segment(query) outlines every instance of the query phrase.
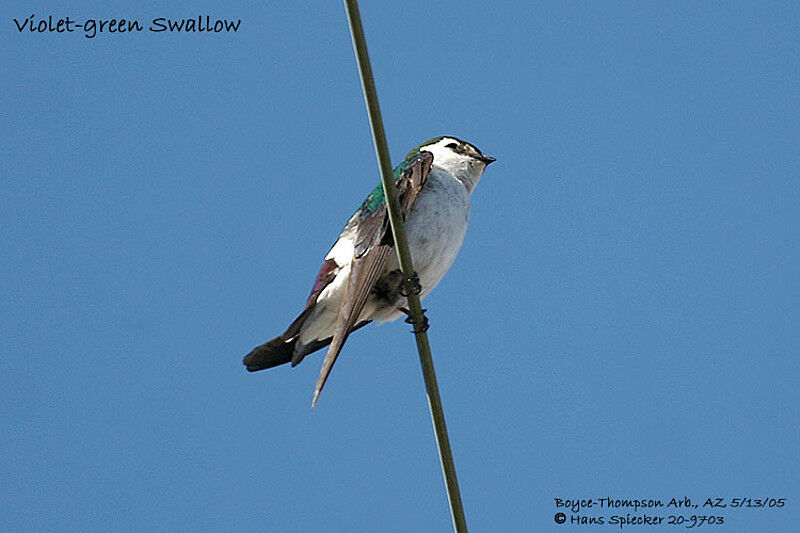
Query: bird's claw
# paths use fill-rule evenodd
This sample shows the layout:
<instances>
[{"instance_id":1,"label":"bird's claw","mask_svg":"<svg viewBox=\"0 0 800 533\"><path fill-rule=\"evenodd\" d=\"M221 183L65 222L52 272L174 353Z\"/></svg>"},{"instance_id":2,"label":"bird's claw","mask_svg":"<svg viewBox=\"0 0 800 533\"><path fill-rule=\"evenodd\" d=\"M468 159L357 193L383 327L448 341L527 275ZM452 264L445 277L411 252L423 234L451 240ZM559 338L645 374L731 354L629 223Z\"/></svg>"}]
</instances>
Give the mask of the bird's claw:
<instances>
[{"instance_id":1,"label":"bird's claw","mask_svg":"<svg viewBox=\"0 0 800 533\"><path fill-rule=\"evenodd\" d=\"M429 322L427 317L423 315L423 321L421 325L414 324L414 329L413 327L412 331L415 335L418 334L427 332L429 328L430 327Z\"/></svg>"},{"instance_id":2,"label":"bird's claw","mask_svg":"<svg viewBox=\"0 0 800 533\"><path fill-rule=\"evenodd\" d=\"M422 323L419 325L417 325L413 318L409 309L404 307L397 308L402 312L407 315L404 321L409 324L413 325L412 333L417 334L427 332L430 327L428 317L424 314L428 309L421 309L422 315Z\"/></svg>"},{"instance_id":3,"label":"bird's claw","mask_svg":"<svg viewBox=\"0 0 800 533\"><path fill-rule=\"evenodd\" d=\"M403 279L401 286L399 290L399 294L404 297L408 297L409 294L414 294L418 295L421 293L422 289L419 278L416 272L413 272L411 276Z\"/></svg>"}]
</instances>

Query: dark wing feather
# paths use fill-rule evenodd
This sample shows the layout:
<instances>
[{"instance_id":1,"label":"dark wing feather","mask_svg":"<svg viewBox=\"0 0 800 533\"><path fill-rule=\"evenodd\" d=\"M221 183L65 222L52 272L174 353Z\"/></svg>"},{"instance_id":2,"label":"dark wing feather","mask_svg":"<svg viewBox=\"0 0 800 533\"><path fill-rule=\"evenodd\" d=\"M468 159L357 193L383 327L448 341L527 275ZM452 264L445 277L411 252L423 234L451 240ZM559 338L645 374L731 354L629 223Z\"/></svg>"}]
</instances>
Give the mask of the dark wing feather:
<instances>
[{"instance_id":1,"label":"dark wing feather","mask_svg":"<svg viewBox=\"0 0 800 533\"><path fill-rule=\"evenodd\" d=\"M407 179L402 179L397 182L398 190L399 188L401 213L404 220L410 211L413 203L421 191L428 176L433 160L433 155L429 152L423 151L418 153L415 157L407 159L403 166L408 165L408 168L404 169L403 173L407 174Z\"/></svg>"},{"instance_id":2,"label":"dark wing feather","mask_svg":"<svg viewBox=\"0 0 800 533\"><path fill-rule=\"evenodd\" d=\"M338 273L340 269L339 267L333 259L326 259L321 267L306 303L306 310L314 306L319 296L326 286L331 283Z\"/></svg>"},{"instance_id":3,"label":"dark wing feather","mask_svg":"<svg viewBox=\"0 0 800 533\"><path fill-rule=\"evenodd\" d=\"M334 330L332 342L324 359L315 388L312 403L313 408L332 368L347 338L359 316L394 247L390 232L386 203L374 209L366 210L362 207L362 216L356 229L354 254L345 295L342 301ZM427 178L433 159L432 153L423 151L410 156L395 171L395 182L398 189L401 211L404 221Z\"/></svg>"}]
</instances>

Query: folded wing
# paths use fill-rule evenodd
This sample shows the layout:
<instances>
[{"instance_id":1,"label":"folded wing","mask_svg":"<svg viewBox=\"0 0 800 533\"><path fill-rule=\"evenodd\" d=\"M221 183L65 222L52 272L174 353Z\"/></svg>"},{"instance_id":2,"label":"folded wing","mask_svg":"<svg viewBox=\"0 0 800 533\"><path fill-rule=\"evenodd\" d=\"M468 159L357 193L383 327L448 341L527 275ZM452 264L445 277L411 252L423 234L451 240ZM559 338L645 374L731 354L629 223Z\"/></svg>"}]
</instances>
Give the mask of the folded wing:
<instances>
[{"instance_id":1,"label":"folded wing","mask_svg":"<svg viewBox=\"0 0 800 533\"><path fill-rule=\"evenodd\" d=\"M354 254L345 295L339 310L332 340L323 362L315 388L312 403L313 408L348 335L353 329L377 280L383 271L390 253L394 253L394 244L390 228L386 202L382 190L376 189L364 203L357 215ZM431 152L422 151L411 155L394 170L394 175L403 221L409 213L428 176L433 159Z\"/></svg>"}]
</instances>

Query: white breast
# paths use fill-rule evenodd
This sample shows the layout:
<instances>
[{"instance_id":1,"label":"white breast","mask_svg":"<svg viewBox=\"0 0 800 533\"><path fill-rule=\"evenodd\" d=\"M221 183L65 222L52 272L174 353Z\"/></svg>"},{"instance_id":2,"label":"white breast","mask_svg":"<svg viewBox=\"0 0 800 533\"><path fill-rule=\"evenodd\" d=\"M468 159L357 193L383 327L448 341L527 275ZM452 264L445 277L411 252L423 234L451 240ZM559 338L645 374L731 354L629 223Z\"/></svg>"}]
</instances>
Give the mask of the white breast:
<instances>
[{"instance_id":1,"label":"white breast","mask_svg":"<svg viewBox=\"0 0 800 533\"><path fill-rule=\"evenodd\" d=\"M426 296L439 282L453 263L465 237L470 207L468 191L462 183L451 175L433 166L424 188L416 200L406 222L406 229L414 267L419 276L423 290L421 297Z\"/></svg>"},{"instance_id":2,"label":"white breast","mask_svg":"<svg viewBox=\"0 0 800 533\"><path fill-rule=\"evenodd\" d=\"M422 288L421 297L427 296L443 277L454 261L465 237L470 208L468 191L462 182L443 170L433 167L423 189L415 201L406 220L405 226L414 268L419 277ZM352 242L337 244L328 255L345 264L338 276L320 295L312 319L308 320L301 333L301 341L306 342L331 336L349 271L349 260L352 256ZM391 321L403 316L397 309L375 299L369 299L366 304L359 320ZM389 272L398 269L397 255L393 251L389 256L384 272Z\"/></svg>"}]
</instances>

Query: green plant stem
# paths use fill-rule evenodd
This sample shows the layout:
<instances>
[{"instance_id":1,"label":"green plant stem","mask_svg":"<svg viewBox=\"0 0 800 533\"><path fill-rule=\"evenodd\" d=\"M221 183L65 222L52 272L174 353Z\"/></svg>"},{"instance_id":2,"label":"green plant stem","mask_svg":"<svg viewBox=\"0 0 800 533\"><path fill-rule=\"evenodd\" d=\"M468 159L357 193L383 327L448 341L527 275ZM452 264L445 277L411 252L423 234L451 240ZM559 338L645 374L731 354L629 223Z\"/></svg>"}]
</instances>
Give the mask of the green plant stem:
<instances>
[{"instance_id":1,"label":"green plant stem","mask_svg":"<svg viewBox=\"0 0 800 533\"><path fill-rule=\"evenodd\" d=\"M398 256L400 268L406 280L412 279L414 272L395 187L392 177L392 169L380 110L361 20L356 0L344 0L371 128L376 154L379 164L383 189L386 197L391 229ZM450 446L427 334L423 326L425 320L418 295L409 291L408 302L410 316L414 323L415 337L426 388L429 406L448 495L454 529L458 533L467 533L467 528L453 458Z\"/></svg>"}]
</instances>

